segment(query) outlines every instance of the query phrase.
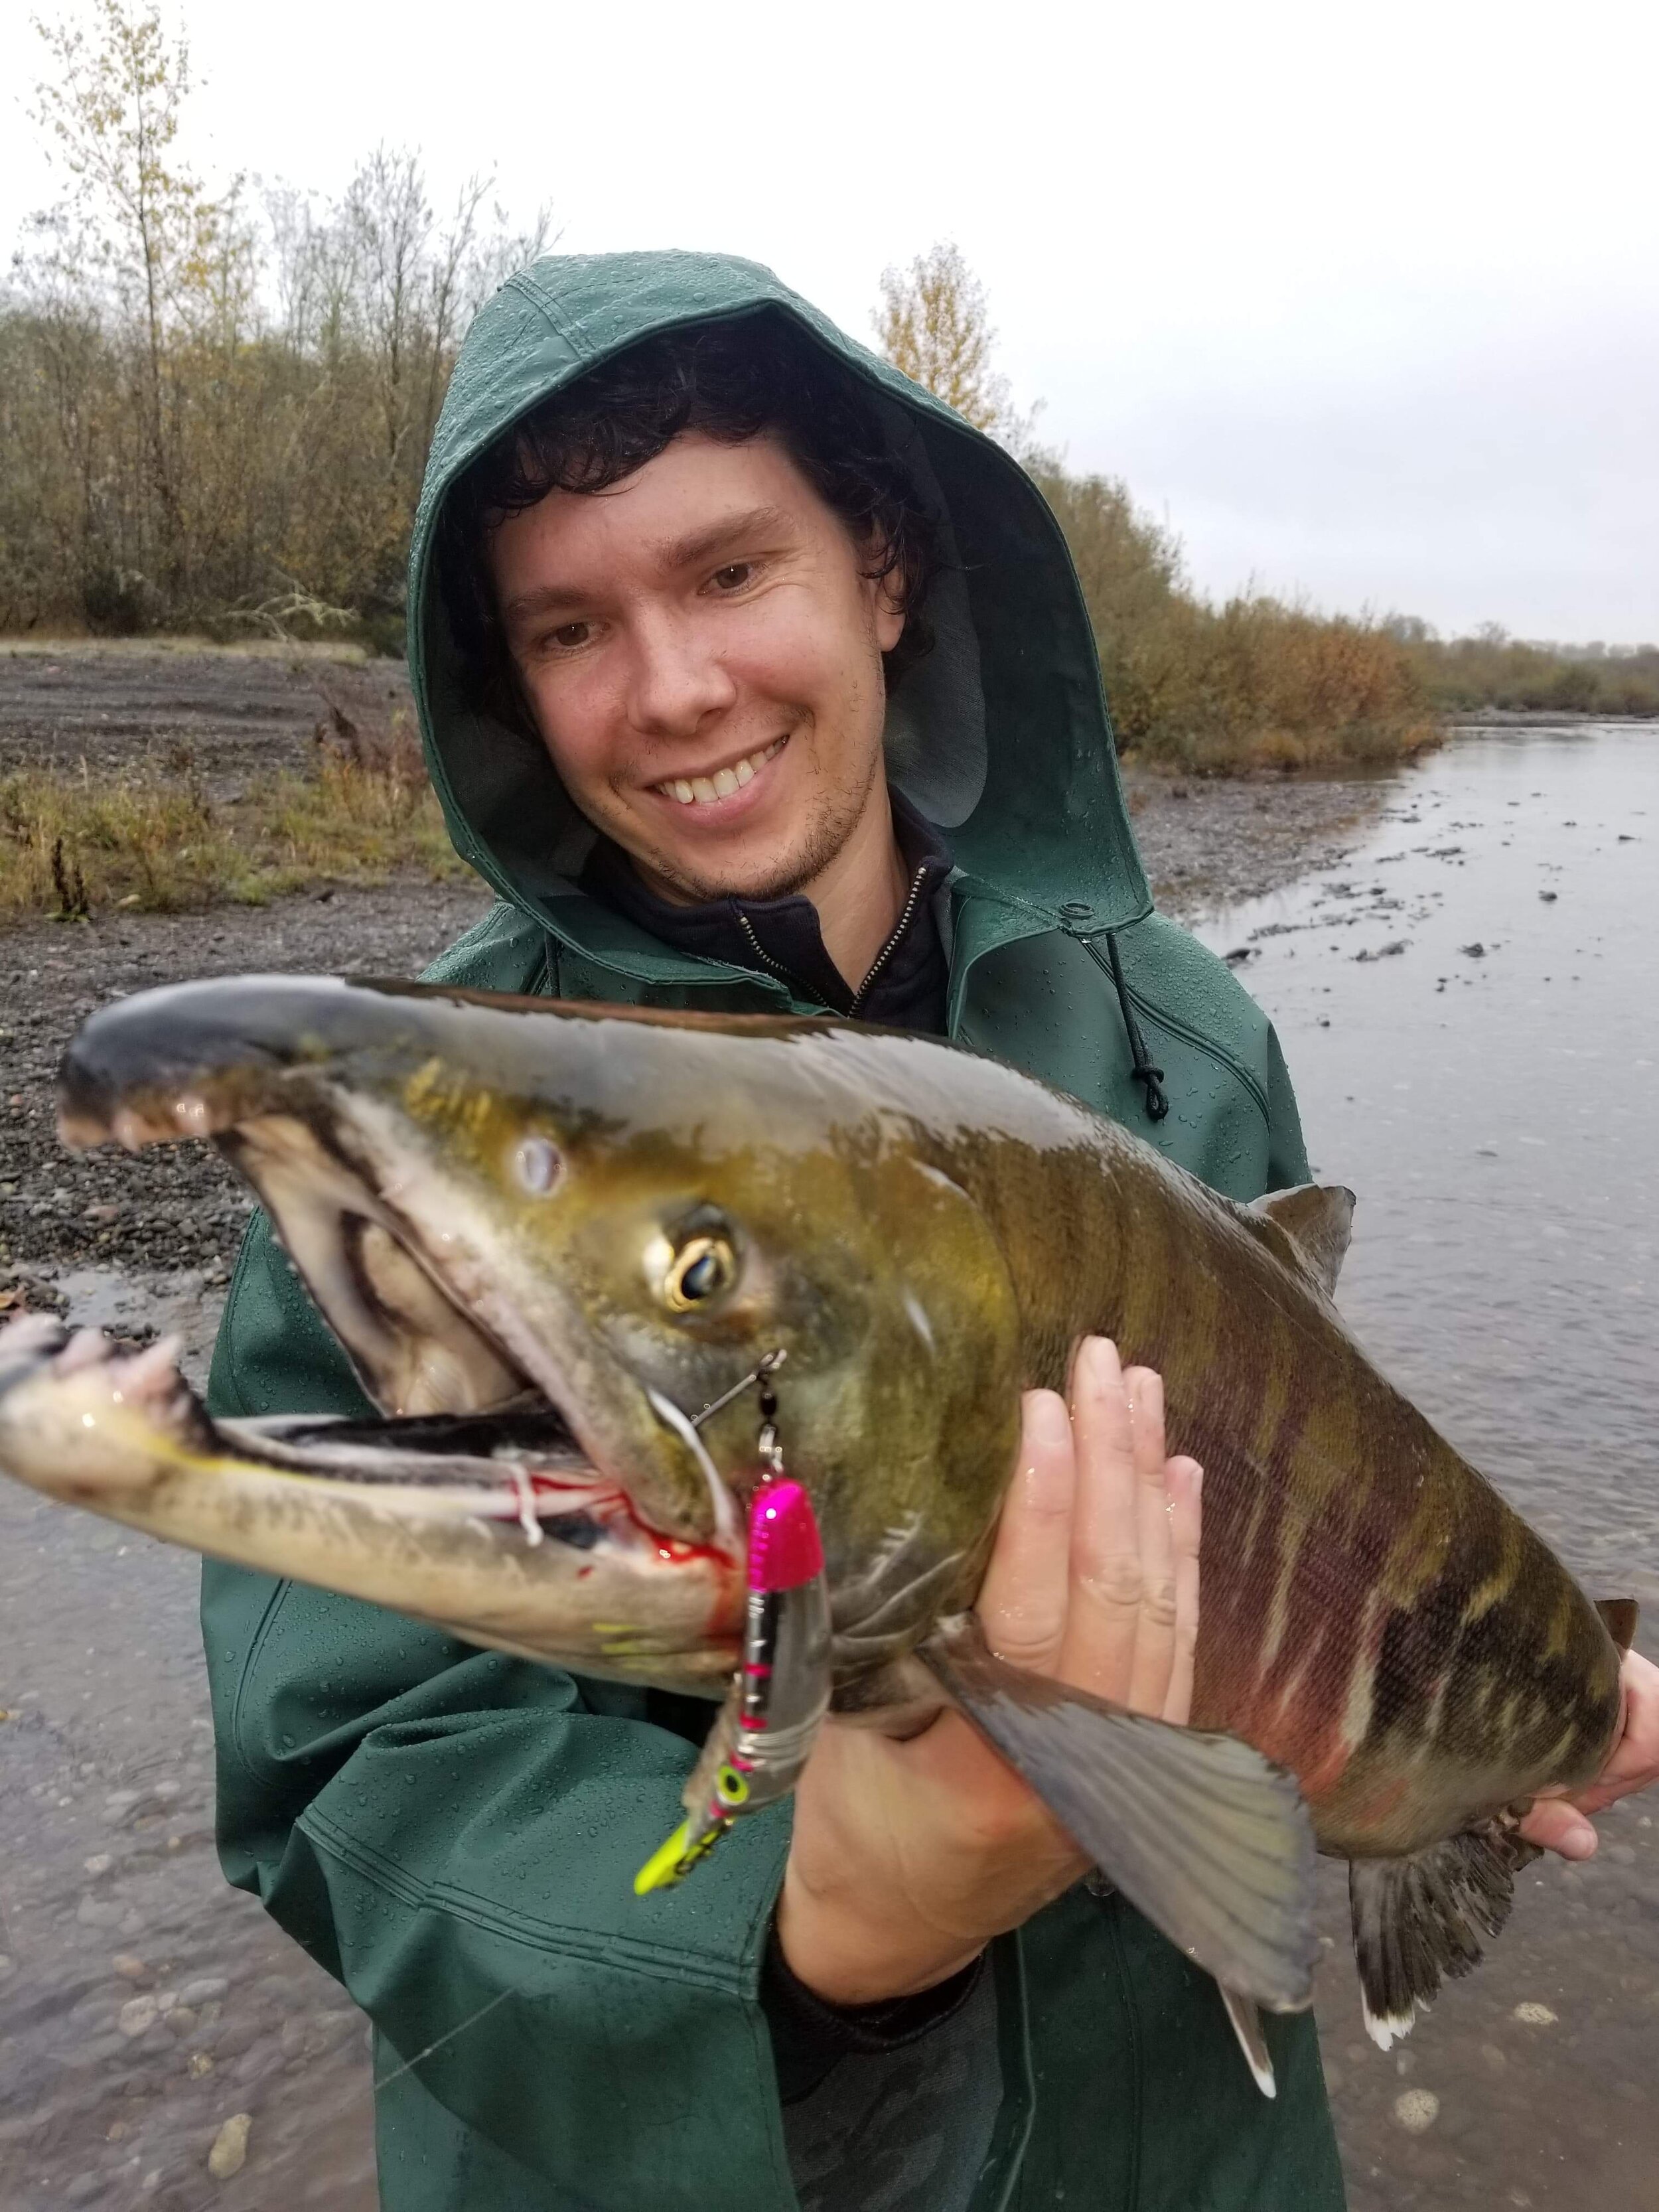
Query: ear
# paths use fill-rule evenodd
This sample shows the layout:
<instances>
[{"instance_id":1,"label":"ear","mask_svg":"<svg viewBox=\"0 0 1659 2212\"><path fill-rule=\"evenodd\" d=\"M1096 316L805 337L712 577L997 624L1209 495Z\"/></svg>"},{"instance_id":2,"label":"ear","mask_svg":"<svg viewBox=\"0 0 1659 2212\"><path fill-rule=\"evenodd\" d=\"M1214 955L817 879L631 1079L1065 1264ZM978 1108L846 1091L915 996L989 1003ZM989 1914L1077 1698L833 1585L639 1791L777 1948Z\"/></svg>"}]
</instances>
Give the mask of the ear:
<instances>
[{"instance_id":1,"label":"ear","mask_svg":"<svg viewBox=\"0 0 1659 2212\"><path fill-rule=\"evenodd\" d=\"M886 654L896 646L906 625L902 572L896 568L880 575L871 573L886 556L886 547L878 536L872 534L863 549L865 561L864 584L870 599L875 641L880 652Z\"/></svg>"}]
</instances>

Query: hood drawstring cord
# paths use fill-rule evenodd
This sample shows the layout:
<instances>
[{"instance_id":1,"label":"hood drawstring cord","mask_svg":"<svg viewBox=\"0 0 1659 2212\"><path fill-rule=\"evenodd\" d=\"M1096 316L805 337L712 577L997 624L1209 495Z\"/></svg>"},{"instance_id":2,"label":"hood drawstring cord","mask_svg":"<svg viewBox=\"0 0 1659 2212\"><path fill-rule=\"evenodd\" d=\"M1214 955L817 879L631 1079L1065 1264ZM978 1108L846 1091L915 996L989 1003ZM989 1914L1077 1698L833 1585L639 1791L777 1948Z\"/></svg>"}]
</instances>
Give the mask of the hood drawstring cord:
<instances>
[{"instance_id":1,"label":"hood drawstring cord","mask_svg":"<svg viewBox=\"0 0 1659 2212\"><path fill-rule=\"evenodd\" d=\"M1146 1115L1154 1122L1162 1121L1169 1112L1169 1098L1163 1087L1164 1070L1152 1063L1137 1021L1121 963L1115 932L1109 928L1088 931L1092 908L1080 902L1067 902L1060 908L1060 919L1067 934L1074 938L1113 982L1131 1053L1133 1079L1145 1085ZM1106 957L1103 957L1097 939L1105 939Z\"/></svg>"}]
</instances>

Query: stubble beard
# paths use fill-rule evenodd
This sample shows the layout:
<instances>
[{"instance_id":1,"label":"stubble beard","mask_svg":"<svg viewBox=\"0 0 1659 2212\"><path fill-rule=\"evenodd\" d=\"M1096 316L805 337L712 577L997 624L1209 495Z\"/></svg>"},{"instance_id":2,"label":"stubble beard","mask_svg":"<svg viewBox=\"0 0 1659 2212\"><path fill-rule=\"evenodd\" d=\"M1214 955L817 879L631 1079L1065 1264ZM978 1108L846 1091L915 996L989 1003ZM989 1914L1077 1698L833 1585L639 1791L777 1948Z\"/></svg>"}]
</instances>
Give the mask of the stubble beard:
<instances>
[{"instance_id":1,"label":"stubble beard","mask_svg":"<svg viewBox=\"0 0 1659 2212\"><path fill-rule=\"evenodd\" d=\"M864 813L884 761L879 744L872 752L862 785L831 793L804 829L798 841L781 854L754 864L757 872L728 872L720 875L702 876L676 854L661 851L635 856L635 861L690 903L705 903L732 896L752 902L771 901L800 894L824 872L848 842ZM803 732L792 733L791 743L799 742Z\"/></svg>"}]
</instances>

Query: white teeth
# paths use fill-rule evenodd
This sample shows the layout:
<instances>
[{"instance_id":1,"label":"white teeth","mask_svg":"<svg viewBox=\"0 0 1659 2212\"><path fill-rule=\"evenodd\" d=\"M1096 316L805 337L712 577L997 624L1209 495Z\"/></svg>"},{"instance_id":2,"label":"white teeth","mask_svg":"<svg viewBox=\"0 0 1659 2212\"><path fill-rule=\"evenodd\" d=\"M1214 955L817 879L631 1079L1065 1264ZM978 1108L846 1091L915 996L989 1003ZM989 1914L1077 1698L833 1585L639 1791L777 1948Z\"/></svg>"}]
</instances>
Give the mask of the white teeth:
<instances>
[{"instance_id":1,"label":"white teeth","mask_svg":"<svg viewBox=\"0 0 1659 2212\"><path fill-rule=\"evenodd\" d=\"M783 737L710 777L666 779L653 788L684 805L708 803L728 795L751 781L760 768L775 756L786 740Z\"/></svg>"}]
</instances>

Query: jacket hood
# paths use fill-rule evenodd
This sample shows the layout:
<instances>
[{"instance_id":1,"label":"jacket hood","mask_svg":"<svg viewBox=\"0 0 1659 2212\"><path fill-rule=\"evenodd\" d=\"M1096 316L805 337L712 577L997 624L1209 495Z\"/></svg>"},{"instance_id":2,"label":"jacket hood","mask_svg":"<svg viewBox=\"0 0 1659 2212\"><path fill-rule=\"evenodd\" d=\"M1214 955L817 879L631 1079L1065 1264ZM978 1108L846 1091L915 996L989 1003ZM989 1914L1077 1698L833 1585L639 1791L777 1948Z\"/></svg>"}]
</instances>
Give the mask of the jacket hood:
<instances>
[{"instance_id":1,"label":"jacket hood","mask_svg":"<svg viewBox=\"0 0 1659 2212\"><path fill-rule=\"evenodd\" d=\"M665 252L546 258L512 277L479 312L465 341L434 437L414 531L410 568L410 664L428 763L457 850L505 899L561 936L582 938L585 900L572 885L592 838L539 744L471 706L461 686L433 556L439 514L458 476L517 418L613 355L674 327L760 315L785 315L874 392L891 441L945 521L947 565L927 597L935 648L896 685L889 702L886 740L890 780L947 836L966 890L1029 911L1031 926L1049 927L1063 902L1088 905L1093 927L1116 927L1145 914L1151 902L1123 802L1092 631L1062 533L1038 489L1010 455L939 401L853 341L759 264L726 256Z\"/></svg>"}]
</instances>

